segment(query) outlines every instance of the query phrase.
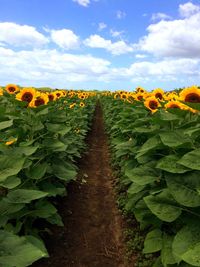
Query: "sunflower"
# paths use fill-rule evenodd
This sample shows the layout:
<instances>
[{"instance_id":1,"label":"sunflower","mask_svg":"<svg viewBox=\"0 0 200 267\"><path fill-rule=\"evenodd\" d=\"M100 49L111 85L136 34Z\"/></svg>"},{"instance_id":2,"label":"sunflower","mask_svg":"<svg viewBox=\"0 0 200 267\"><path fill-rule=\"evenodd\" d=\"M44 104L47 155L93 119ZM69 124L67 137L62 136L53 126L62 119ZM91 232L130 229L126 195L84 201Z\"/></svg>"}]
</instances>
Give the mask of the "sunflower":
<instances>
[{"instance_id":1,"label":"sunflower","mask_svg":"<svg viewBox=\"0 0 200 267\"><path fill-rule=\"evenodd\" d=\"M114 99L119 99L120 98L120 94L116 93L114 95Z\"/></svg>"},{"instance_id":2,"label":"sunflower","mask_svg":"<svg viewBox=\"0 0 200 267\"><path fill-rule=\"evenodd\" d=\"M5 89L6 89L6 91L10 94L14 94L19 91L19 89L17 85L13 84L8 84Z\"/></svg>"},{"instance_id":3,"label":"sunflower","mask_svg":"<svg viewBox=\"0 0 200 267\"><path fill-rule=\"evenodd\" d=\"M145 93L147 91L142 87L137 87L136 90L137 93Z\"/></svg>"},{"instance_id":4,"label":"sunflower","mask_svg":"<svg viewBox=\"0 0 200 267\"><path fill-rule=\"evenodd\" d=\"M172 101L174 100L170 101L166 104L165 105L166 110L167 109L172 108L173 109L177 108L181 109L185 109L185 105L178 101Z\"/></svg>"},{"instance_id":5,"label":"sunflower","mask_svg":"<svg viewBox=\"0 0 200 267\"><path fill-rule=\"evenodd\" d=\"M165 94L163 90L159 88L158 88L154 90L153 89L152 95L156 97L157 99L162 100L163 100L164 96L164 94Z\"/></svg>"},{"instance_id":6,"label":"sunflower","mask_svg":"<svg viewBox=\"0 0 200 267\"><path fill-rule=\"evenodd\" d=\"M70 104L69 108L71 109L75 107L76 103L71 103L73 104Z\"/></svg>"},{"instance_id":7,"label":"sunflower","mask_svg":"<svg viewBox=\"0 0 200 267\"><path fill-rule=\"evenodd\" d=\"M156 111L159 109L157 108L161 106L158 100L155 96L152 96L148 98L144 101L144 105L149 109L153 112L152 113L156 112Z\"/></svg>"},{"instance_id":8,"label":"sunflower","mask_svg":"<svg viewBox=\"0 0 200 267\"><path fill-rule=\"evenodd\" d=\"M16 95L16 99L20 101L24 101L30 103L32 101L36 94L36 90L33 88L24 88Z\"/></svg>"},{"instance_id":9,"label":"sunflower","mask_svg":"<svg viewBox=\"0 0 200 267\"><path fill-rule=\"evenodd\" d=\"M135 95L135 99L138 101L143 101L145 94L143 93L137 92Z\"/></svg>"},{"instance_id":10,"label":"sunflower","mask_svg":"<svg viewBox=\"0 0 200 267\"><path fill-rule=\"evenodd\" d=\"M3 94L3 90L0 86L0 96L4 95Z\"/></svg>"},{"instance_id":11,"label":"sunflower","mask_svg":"<svg viewBox=\"0 0 200 267\"><path fill-rule=\"evenodd\" d=\"M53 93L49 93L47 94L49 101L52 101L56 100L56 95Z\"/></svg>"},{"instance_id":12,"label":"sunflower","mask_svg":"<svg viewBox=\"0 0 200 267\"><path fill-rule=\"evenodd\" d=\"M12 139L6 142L5 145L9 146L10 145L16 142L17 140L17 138L13 138L15 139Z\"/></svg>"},{"instance_id":13,"label":"sunflower","mask_svg":"<svg viewBox=\"0 0 200 267\"><path fill-rule=\"evenodd\" d=\"M84 107L85 107L85 105L82 101L79 105L81 108Z\"/></svg>"},{"instance_id":14,"label":"sunflower","mask_svg":"<svg viewBox=\"0 0 200 267\"><path fill-rule=\"evenodd\" d=\"M120 98L126 100L127 98L127 94L126 93L122 93L121 95L120 93Z\"/></svg>"},{"instance_id":15,"label":"sunflower","mask_svg":"<svg viewBox=\"0 0 200 267\"><path fill-rule=\"evenodd\" d=\"M33 100L29 103L29 107L37 107L42 105L46 105L49 101L49 100L48 96L44 93L40 93L38 91L36 95L34 99L33 97Z\"/></svg>"},{"instance_id":16,"label":"sunflower","mask_svg":"<svg viewBox=\"0 0 200 267\"><path fill-rule=\"evenodd\" d=\"M194 103L200 103L200 90L197 86L193 86L188 88L183 89L180 93L180 100L187 102Z\"/></svg>"}]
</instances>

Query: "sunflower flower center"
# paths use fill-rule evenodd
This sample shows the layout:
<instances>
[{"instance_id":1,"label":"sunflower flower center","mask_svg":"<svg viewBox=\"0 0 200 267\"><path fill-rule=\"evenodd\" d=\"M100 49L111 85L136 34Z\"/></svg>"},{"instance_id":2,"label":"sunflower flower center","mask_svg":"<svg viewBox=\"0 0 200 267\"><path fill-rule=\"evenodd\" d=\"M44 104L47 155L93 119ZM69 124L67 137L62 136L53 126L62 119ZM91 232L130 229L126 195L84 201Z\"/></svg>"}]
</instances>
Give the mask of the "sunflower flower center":
<instances>
[{"instance_id":1,"label":"sunflower flower center","mask_svg":"<svg viewBox=\"0 0 200 267\"><path fill-rule=\"evenodd\" d=\"M150 109L154 110L157 109L158 105L158 103L157 102L152 100L152 101L149 102L149 105Z\"/></svg>"},{"instance_id":2,"label":"sunflower flower center","mask_svg":"<svg viewBox=\"0 0 200 267\"><path fill-rule=\"evenodd\" d=\"M196 103L200 103L200 95L199 95L195 93L191 93L189 94L185 97L185 101L187 102Z\"/></svg>"},{"instance_id":3,"label":"sunflower flower center","mask_svg":"<svg viewBox=\"0 0 200 267\"><path fill-rule=\"evenodd\" d=\"M36 107L42 105L46 104L45 103L44 99L40 98L39 98L35 100L35 105Z\"/></svg>"},{"instance_id":4,"label":"sunflower flower center","mask_svg":"<svg viewBox=\"0 0 200 267\"><path fill-rule=\"evenodd\" d=\"M163 97L161 93L157 93L156 92L155 97L160 99L161 101L163 98Z\"/></svg>"},{"instance_id":5,"label":"sunflower flower center","mask_svg":"<svg viewBox=\"0 0 200 267\"><path fill-rule=\"evenodd\" d=\"M179 106L175 104L171 104L170 107L171 108L181 108Z\"/></svg>"},{"instance_id":6,"label":"sunflower flower center","mask_svg":"<svg viewBox=\"0 0 200 267\"><path fill-rule=\"evenodd\" d=\"M16 89L13 87L9 87L9 89L7 89L11 92L15 92Z\"/></svg>"},{"instance_id":7,"label":"sunflower flower center","mask_svg":"<svg viewBox=\"0 0 200 267\"><path fill-rule=\"evenodd\" d=\"M54 97L53 95L48 95L49 101L53 101Z\"/></svg>"},{"instance_id":8,"label":"sunflower flower center","mask_svg":"<svg viewBox=\"0 0 200 267\"><path fill-rule=\"evenodd\" d=\"M22 101L25 101L29 103L31 102L33 98L33 94L29 92L25 92L22 96L21 100L22 98Z\"/></svg>"}]
</instances>

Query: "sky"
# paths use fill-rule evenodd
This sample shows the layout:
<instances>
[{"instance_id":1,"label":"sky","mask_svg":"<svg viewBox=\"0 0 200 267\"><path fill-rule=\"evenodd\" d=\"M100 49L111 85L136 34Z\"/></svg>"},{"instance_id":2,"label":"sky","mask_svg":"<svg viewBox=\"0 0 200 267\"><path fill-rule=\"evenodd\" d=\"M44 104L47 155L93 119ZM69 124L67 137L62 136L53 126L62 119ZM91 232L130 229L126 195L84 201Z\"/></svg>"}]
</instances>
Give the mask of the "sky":
<instances>
[{"instance_id":1,"label":"sky","mask_svg":"<svg viewBox=\"0 0 200 267\"><path fill-rule=\"evenodd\" d=\"M178 0L53 0L0 0L0 85L5 85L9 83L14 83L25 86L94 90L133 90L140 85L148 90L159 88L166 90L194 85L200 85L200 0L186 1Z\"/></svg>"}]
</instances>

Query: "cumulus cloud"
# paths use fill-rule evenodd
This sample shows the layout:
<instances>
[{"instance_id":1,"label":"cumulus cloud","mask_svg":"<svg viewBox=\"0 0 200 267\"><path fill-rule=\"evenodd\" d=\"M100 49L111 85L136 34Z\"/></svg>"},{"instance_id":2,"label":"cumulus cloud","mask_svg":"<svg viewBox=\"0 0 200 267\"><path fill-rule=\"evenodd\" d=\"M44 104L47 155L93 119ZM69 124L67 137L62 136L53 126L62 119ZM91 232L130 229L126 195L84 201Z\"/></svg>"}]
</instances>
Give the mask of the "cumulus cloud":
<instances>
[{"instance_id":1,"label":"cumulus cloud","mask_svg":"<svg viewBox=\"0 0 200 267\"><path fill-rule=\"evenodd\" d=\"M121 38L124 32L125 31L116 31L112 29L110 31L111 36L115 38L119 38L120 37Z\"/></svg>"},{"instance_id":2,"label":"cumulus cloud","mask_svg":"<svg viewBox=\"0 0 200 267\"><path fill-rule=\"evenodd\" d=\"M192 4L194 3L189 2L188 3L182 4L179 6L179 12L182 17L186 17L186 18L191 16L192 15L197 13L200 12L200 6L196 5Z\"/></svg>"},{"instance_id":3,"label":"cumulus cloud","mask_svg":"<svg viewBox=\"0 0 200 267\"><path fill-rule=\"evenodd\" d=\"M89 6L90 2L90 0L73 0L73 2L75 2L82 6L86 7Z\"/></svg>"},{"instance_id":4,"label":"cumulus cloud","mask_svg":"<svg viewBox=\"0 0 200 267\"><path fill-rule=\"evenodd\" d=\"M152 15L151 19L152 21L161 20L167 20L172 18L168 15L164 13L155 13L153 14Z\"/></svg>"},{"instance_id":5,"label":"cumulus cloud","mask_svg":"<svg viewBox=\"0 0 200 267\"><path fill-rule=\"evenodd\" d=\"M33 47L37 46L41 46L49 42L49 40L42 34L35 29L35 27L26 25L20 25L15 23L9 22L1 22L0 25L0 42L4 45L10 45L23 47L26 46L31 46Z\"/></svg>"},{"instance_id":6,"label":"cumulus cloud","mask_svg":"<svg viewBox=\"0 0 200 267\"><path fill-rule=\"evenodd\" d=\"M67 29L63 29L59 30L51 30L51 37L52 41L62 48L67 50L74 49L78 48L80 43L79 37L71 30Z\"/></svg>"},{"instance_id":7,"label":"cumulus cloud","mask_svg":"<svg viewBox=\"0 0 200 267\"><path fill-rule=\"evenodd\" d=\"M172 57L186 57L191 58L200 57L200 32L199 28L200 24L200 11L188 17L183 19L179 19L168 21L160 21L156 23L149 25L147 29L148 33L147 35L140 39L139 43L135 47L140 50L154 54L155 56Z\"/></svg>"},{"instance_id":8,"label":"cumulus cloud","mask_svg":"<svg viewBox=\"0 0 200 267\"><path fill-rule=\"evenodd\" d=\"M113 42L110 40L104 39L104 38L100 36L95 34L96 35L92 35L84 41L84 44L89 47L94 48L101 48L105 49L110 52L114 55L119 55L131 52L133 51L133 47L131 45L127 44L122 40L121 41Z\"/></svg>"}]
</instances>

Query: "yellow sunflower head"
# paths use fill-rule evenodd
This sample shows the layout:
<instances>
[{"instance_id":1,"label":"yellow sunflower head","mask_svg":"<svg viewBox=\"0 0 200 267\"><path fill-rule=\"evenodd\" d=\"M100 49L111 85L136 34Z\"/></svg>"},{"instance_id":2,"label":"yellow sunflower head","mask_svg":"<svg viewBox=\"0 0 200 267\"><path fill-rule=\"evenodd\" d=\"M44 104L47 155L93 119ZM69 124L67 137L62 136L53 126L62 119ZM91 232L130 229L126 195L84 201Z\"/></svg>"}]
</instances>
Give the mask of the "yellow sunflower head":
<instances>
[{"instance_id":1,"label":"yellow sunflower head","mask_svg":"<svg viewBox=\"0 0 200 267\"><path fill-rule=\"evenodd\" d=\"M152 111L152 113L156 112L161 105L160 104L158 100L155 96L154 96L147 98L144 102L144 104L148 109Z\"/></svg>"},{"instance_id":2,"label":"yellow sunflower head","mask_svg":"<svg viewBox=\"0 0 200 267\"><path fill-rule=\"evenodd\" d=\"M71 109L75 107L76 103L71 103L73 104L70 104L69 108Z\"/></svg>"},{"instance_id":3,"label":"yellow sunflower head","mask_svg":"<svg viewBox=\"0 0 200 267\"><path fill-rule=\"evenodd\" d=\"M34 99L33 97L33 100L29 103L29 107L37 107L42 105L46 105L49 101L49 100L48 96L44 93L40 93L38 91L36 95Z\"/></svg>"},{"instance_id":4,"label":"yellow sunflower head","mask_svg":"<svg viewBox=\"0 0 200 267\"><path fill-rule=\"evenodd\" d=\"M165 105L166 110L167 109L171 108L172 109L178 108L179 109L185 109L185 105L178 101L172 101L174 100L170 101L166 104Z\"/></svg>"},{"instance_id":5,"label":"yellow sunflower head","mask_svg":"<svg viewBox=\"0 0 200 267\"><path fill-rule=\"evenodd\" d=\"M23 88L16 96L16 98L17 100L26 102L30 103L34 98L36 94L36 90L33 88Z\"/></svg>"},{"instance_id":6,"label":"yellow sunflower head","mask_svg":"<svg viewBox=\"0 0 200 267\"><path fill-rule=\"evenodd\" d=\"M0 86L0 96L4 95L3 94L3 90Z\"/></svg>"},{"instance_id":7,"label":"yellow sunflower head","mask_svg":"<svg viewBox=\"0 0 200 267\"><path fill-rule=\"evenodd\" d=\"M165 94L163 90L159 88L158 88L154 90L153 89L152 95L156 97L157 99L162 100L163 100L164 96L164 94Z\"/></svg>"},{"instance_id":8,"label":"yellow sunflower head","mask_svg":"<svg viewBox=\"0 0 200 267\"><path fill-rule=\"evenodd\" d=\"M139 87L136 88L136 92L139 93L145 93L146 91L144 88L139 86Z\"/></svg>"},{"instance_id":9,"label":"yellow sunflower head","mask_svg":"<svg viewBox=\"0 0 200 267\"><path fill-rule=\"evenodd\" d=\"M56 99L56 95L53 93L48 93L47 95L50 102L53 101L57 100Z\"/></svg>"},{"instance_id":10,"label":"yellow sunflower head","mask_svg":"<svg viewBox=\"0 0 200 267\"><path fill-rule=\"evenodd\" d=\"M17 85L13 84L8 84L5 89L6 89L6 91L10 94L14 94L19 91L19 89Z\"/></svg>"},{"instance_id":11,"label":"yellow sunflower head","mask_svg":"<svg viewBox=\"0 0 200 267\"><path fill-rule=\"evenodd\" d=\"M85 107L85 105L82 101L79 105L81 108Z\"/></svg>"},{"instance_id":12,"label":"yellow sunflower head","mask_svg":"<svg viewBox=\"0 0 200 267\"><path fill-rule=\"evenodd\" d=\"M180 93L180 100L184 101L185 102L196 103L200 103L200 90L197 86L193 86L188 88L183 89Z\"/></svg>"}]
</instances>

